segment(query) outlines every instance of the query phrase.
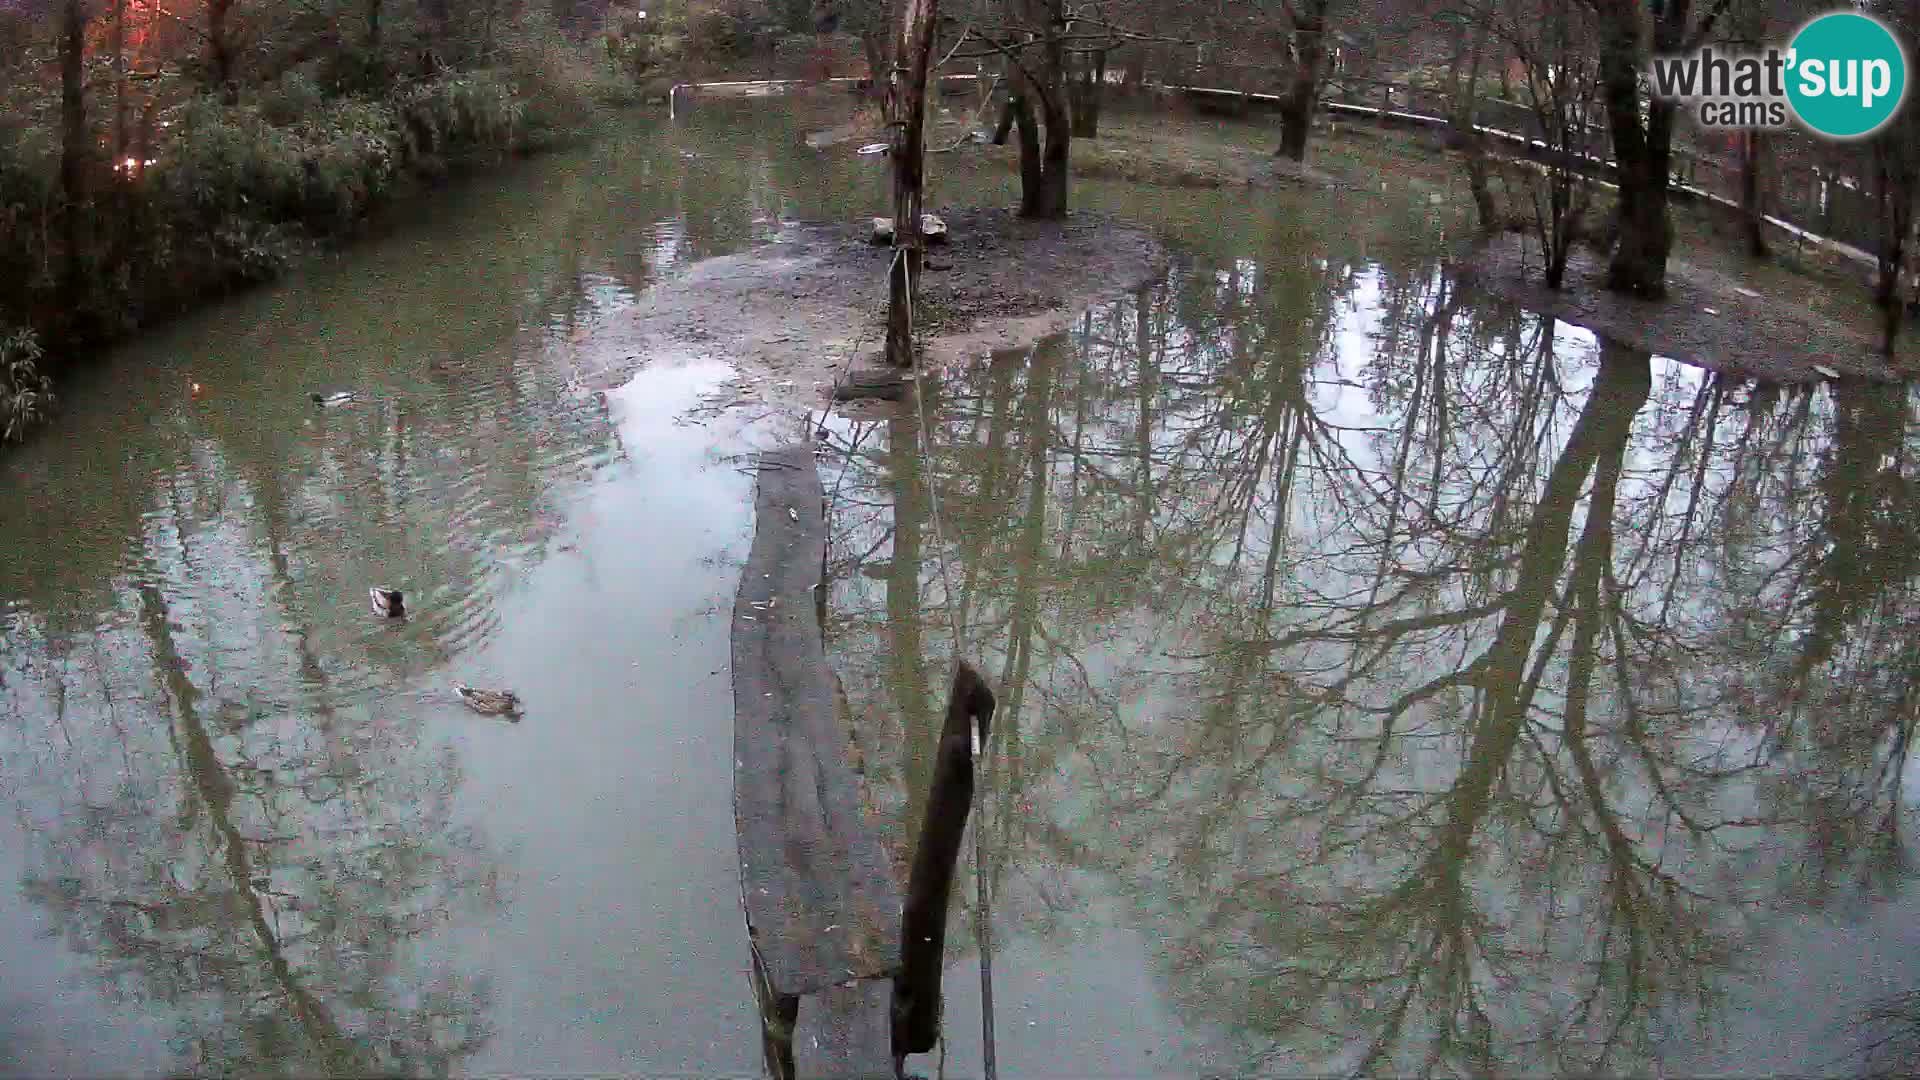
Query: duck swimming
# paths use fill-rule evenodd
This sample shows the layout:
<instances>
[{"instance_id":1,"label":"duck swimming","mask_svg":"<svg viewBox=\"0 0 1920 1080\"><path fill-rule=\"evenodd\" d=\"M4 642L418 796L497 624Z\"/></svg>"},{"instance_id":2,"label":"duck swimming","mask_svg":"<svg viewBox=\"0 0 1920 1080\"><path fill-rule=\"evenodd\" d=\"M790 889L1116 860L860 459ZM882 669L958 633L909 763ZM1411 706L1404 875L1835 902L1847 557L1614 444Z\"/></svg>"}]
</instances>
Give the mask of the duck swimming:
<instances>
[{"instance_id":1,"label":"duck swimming","mask_svg":"<svg viewBox=\"0 0 1920 1080\"><path fill-rule=\"evenodd\" d=\"M337 391L324 394L316 391L310 395L312 401L316 404L329 407L347 404L354 400L354 394L349 391Z\"/></svg>"},{"instance_id":2,"label":"duck swimming","mask_svg":"<svg viewBox=\"0 0 1920 1080\"><path fill-rule=\"evenodd\" d=\"M373 586L369 591L372 607L375 613L386 617L395 618L404 617L406 613L404 605L403 594L399 590Z\"/></svg>"},{"instance_id":3,"label":"duck swimming","mask_svg":"<svg viewBox=\"0 0 1920 1080\"><path fill-rule=\"evenodd\" d=\"M476 712L486 715L500 715L517 716L519 712L519 702L516 694L510 691L498 691L478 689L458 684L455 689L464 702Z\"/></svg>"}]
</instances>

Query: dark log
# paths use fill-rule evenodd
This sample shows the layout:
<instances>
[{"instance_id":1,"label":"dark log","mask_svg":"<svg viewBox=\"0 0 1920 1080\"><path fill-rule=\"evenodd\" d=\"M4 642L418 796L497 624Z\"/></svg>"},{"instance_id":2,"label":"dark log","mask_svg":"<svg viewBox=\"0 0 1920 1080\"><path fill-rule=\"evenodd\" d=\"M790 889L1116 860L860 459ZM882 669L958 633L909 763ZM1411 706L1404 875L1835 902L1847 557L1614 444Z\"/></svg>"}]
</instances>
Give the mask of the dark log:
<instances>
[{"instance_id":1,"label":"dark log","mask_svg":"<svg viewBox=\"0 0 1920 1080\"><path fill-rule=\"evenodd\" d=\"M994 695L974 669L961 661L953 682L921 834L913 859L901 927L902 972L894 982L892 1045L897 1064L909 1054L931 1051L938 1040L944 943L951 888L971 807L974 787L973 739L976 726L981 746L986 744L995 707Z\"/></svg>"},{"instance_id":2,"label":"dark log","mask_svg":"<svg viewBox=\"0 0 1920 1080\"><path fill-rule=\"evenodd\" d=\"M815 600L826 539L822 488L810 446L796 445L763 454L757 489L755 537L735 601L732 636L735 713L735 804L747 920L771 992L777 999L812 994L854 979L891 977L899 968L895 918L901 904L881 847L864 818L846 736L837 718L831 674L825 660Z\"/></svg>"}]
</instances>

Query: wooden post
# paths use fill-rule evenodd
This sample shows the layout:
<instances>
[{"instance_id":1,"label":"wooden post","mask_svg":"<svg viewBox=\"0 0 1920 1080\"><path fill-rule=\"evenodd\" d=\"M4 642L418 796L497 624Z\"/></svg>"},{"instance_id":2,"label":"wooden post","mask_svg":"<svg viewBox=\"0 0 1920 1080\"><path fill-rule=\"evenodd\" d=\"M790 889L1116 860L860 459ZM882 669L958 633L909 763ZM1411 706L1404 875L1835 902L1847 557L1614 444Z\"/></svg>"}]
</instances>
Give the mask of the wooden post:
<instances>
[{"instance_id":1,"label":"wooden post","mask_svg":"<svg viewBox=\"0 0 1920 1080\"><path fill-rule=\"evenodd\" d=\"M980 745L986 744L996 703L993 694L973 668L961 661L953 681L920 838L912 862L901 925L902 970L894 985L892 1042L897 1073L906 1055L933 1050L938 1038L944 941L951 887L972 802L974 770L971 722L977 724Z\"/></svg>"},{"instance_id":2,"label":"wooden post","mask_svg":"<svg viewBox=\"0 0 1920 1080\"><path fill-rule=\"evenodd\" d=\"M892 160L895 257L891 263L886 350L887 362L910 367L914 362L911 311L914 289L922 268L921 220L924 171L924 132L925 100L938 0L906 0L895 63L889 77L888 97L894 134Z\"/></svg>"}]
</instances>

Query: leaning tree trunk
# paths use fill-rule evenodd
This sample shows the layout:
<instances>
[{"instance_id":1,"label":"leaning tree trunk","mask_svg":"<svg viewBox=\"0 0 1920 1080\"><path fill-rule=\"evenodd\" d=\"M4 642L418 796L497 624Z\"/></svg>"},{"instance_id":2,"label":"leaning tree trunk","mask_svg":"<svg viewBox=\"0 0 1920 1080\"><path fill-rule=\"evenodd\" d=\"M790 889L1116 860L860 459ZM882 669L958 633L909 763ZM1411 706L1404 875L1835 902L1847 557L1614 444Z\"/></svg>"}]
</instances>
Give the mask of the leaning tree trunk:
<instances>
[{"instance_id":1,"label":"leaning tree trunk","mask_svg":"<svg viewBox=\"0 0 1920 1080\"><path fill-rule=\"evenodd\" d=\"M1296 44L1296 62L1289 92L1281 108L1282 136L1278 153L1295 161L1305 161L1313 112L1318 98L1320 69L1325 53L1326 17L1330 0L1306 0L1300 6L1293 33Z\"/></svg>"},{"instance_id":2,"label":"leaning tree trunk","mask_svg":"<svg viewBox=\"0 0 1920 1080\"><path fill-rule=\"evenodd\" d=\"M1601 29L1600 58L1601 89L1612 137L1618 184L1617 240L1608 271L1608 289L1646 298L1664 297L1664 276L1673 241L1668 211L1669 175L1674 103L1657 99L1651 101L1643 124L1639 89L1641 0L1607 0L1599 6ZM1668 0L1670 6L1660 25L1675 17L1684 26L1684 0ZM1661 41L1655 43L1672 51L1677 42Z\"/></svg>"},{"instance_id":3,"label":"leaning tree trunk","mask_svg":"<svg viewBox=\"0 0 1920 1080\"><path fill-rule=\"evenodd\" d=\"M1003 105L992 136L992 144L1004 146L1015 123L1017 105L1020 96L1010 90L1009 95Z\"/></svg>"}]
</instances>

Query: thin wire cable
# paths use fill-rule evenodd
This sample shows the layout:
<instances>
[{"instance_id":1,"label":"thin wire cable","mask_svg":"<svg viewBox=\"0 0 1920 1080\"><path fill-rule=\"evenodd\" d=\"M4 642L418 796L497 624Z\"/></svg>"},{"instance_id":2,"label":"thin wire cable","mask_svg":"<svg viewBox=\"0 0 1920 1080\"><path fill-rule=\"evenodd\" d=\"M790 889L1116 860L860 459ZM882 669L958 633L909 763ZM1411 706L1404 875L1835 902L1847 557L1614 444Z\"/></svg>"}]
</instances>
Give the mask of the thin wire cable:
<instances>
[{"instance_id":1,"label":"thin wire cable","mask_svg":"<svg viewBox=\"0 0 1920 1080\"><path fill-rule=\"evenodd\" d=\"M989 771L989 741L981 739L978 749L980 783L975 785L970 813L973 836L973 858L976 887L975 931L980 960L983 1064L986 1080L997 1080L991 969L991 939L989 896L983 840L984 787ZM914 378L914 396L921 435L920 473L928 495L930 521L933 527L936 553L956 662L966 656L967 643L946 554L947 545L937 489L933 477L930 441L932 433L923 380ZM907 322L911 335L914 287L911 259L905 263Z\"/></svg>"}]
</instances>

